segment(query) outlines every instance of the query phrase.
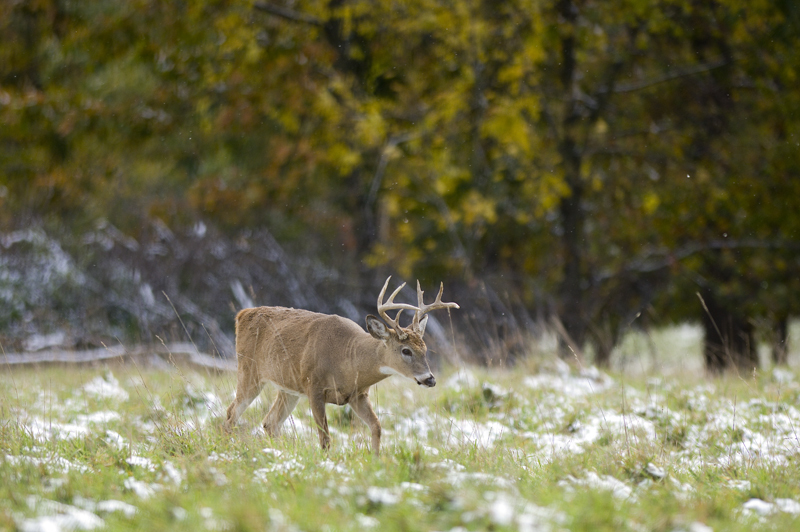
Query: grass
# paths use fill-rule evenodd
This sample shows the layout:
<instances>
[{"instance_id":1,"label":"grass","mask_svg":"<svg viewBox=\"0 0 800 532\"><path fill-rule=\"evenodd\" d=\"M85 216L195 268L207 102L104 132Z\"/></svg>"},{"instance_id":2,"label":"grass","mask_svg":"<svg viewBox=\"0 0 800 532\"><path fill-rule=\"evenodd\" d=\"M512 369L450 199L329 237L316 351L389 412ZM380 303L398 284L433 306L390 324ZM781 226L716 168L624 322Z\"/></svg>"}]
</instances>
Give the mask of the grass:
<instances>
[{"instance_id":1,"label":"grass","mask_svg":"<svg viewBox=\"0 0 800 532\"><path fill-rule=\"evenodd\" d=\"M346 407L327 407L334 445L327 454L319 449L307 401L301 401L281 438L271 440L257 429L271 399L269 390L246 412L235 435L223 435L218 428L234 388L235 376L198 373L185 368L53 368L4 371L0 379L0 529L45 530L48 525L63 529L278 530L550 530L635 531L787 529L798 526L800 511L800 444L798 438L800 386L790 373L771 373L707 380L695 372L658 378L653 375L605 375L550 360L512 370L445 369L435 389L423 389L394 377L378 385L371 395L384 429L381 457L370 455L368 430Z\"/></svg>"}]
</instances>

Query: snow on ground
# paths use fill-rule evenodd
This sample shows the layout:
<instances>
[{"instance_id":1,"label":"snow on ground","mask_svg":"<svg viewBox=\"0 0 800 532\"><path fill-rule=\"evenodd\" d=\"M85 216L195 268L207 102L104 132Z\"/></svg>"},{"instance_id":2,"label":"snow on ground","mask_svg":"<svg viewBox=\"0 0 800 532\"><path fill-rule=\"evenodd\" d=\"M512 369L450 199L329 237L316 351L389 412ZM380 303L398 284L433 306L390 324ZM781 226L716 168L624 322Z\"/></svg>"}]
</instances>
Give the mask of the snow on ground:
<instances>
[{"instance_id":1,"label":"snow on ground","mask_svg":"<svg viewBox=\"0 0 800 532\"><path fill-rule=\"evenodd\" d=\"M577 478L568 476L558 484L569 491L574 491L574 486L581 486L600 491L608 491L617 499L635 502L636 498L633 488L625 483L611 476L607 475L601 476L594 472L587 472L585 478Z\"/></svg>"},{"instance_id":2,"label":"snow on ground","mask_svg":"<svg viewBox=\"0 0 800 532\"><path fill-rule=\"evenodd\" d=\"M70 505L51 500L43 499L31 495L27 500L28 508L37 513L37 517L27 518L16 516L15 520L19 529L24 532L46 532L64 530L94 530L105 526L105 521L93 512Z\"/></svg>"},{"instance_id":3,"label":"snow on ground","mask_svg":"<svg viewBox=\"0 0 800 532\"><path fill-rule=\"evenodd\" d=\"M424 452L426 468L439 472L441 480L457 491L479 486L487 496L480 503L461 501L464 522L480 518L499 525L529 531L558 529L565 516L519 498L518 479L492 474L438 455L450 452L503 452L530 474L556 460L593 451L598 444L616 449L620 456L629 456L636 450L654 451L640 464L637 482L590 470L566 472L557 484L566 494L584 490L607 493L619 504L634 504L655 484L669 489L682 501L697 495L694 487L677 479L710 470L739 471L743 477L754 466L783 467L800 459L800 410L790 403L764 399L732 400L709 383L676 391L661 379L652 379L646 393L617 382L595 368L574 369L557 360L552 371L525 377L517 390L479 379L472 371L462 369L442 383L452 401L485 400L483 415L457 409L451 412L434 402L380 405L384 450L403 443ZM151 406L149 415L130 414L126 420L112 405L131 401L129 393L109 371L85 383L76 393L62 401L43 391L27 411L15 411L16 421L32 441L24 450L4 453L4 462L16 467L45 467L51 474L92 473L89 467L57 455L50 443L96 436L115 448L127 451L121 487L143 501L165 490L182 486L187 473L167 460L147 458L148 451L162 434L184 434L216 424L226 412L220 393L198 378L177 393L177 410L163 407L158 397L142 393ZM394 486L353 486L353 470L333 455L318 463L310 463L286 448L258 447L269 465L253 468L252 479L264 487L279 477L315 476L338 479L334 486L322 482L319 490L332 496L361 498L369 504L391 506L407 500L417 505L430 488L410 481ZM90 530L104 526L103 514L118 512L132 518L137 512L136 506L116 500L94 501L78 498L70 505L33 497L28 502L34 517L13 516L19 530ZM790 498L751 499L741 505L741 517L765 518L776 515L800 515L800 502ZM303 403L283 427L285 438L317 441L316 429ZM356 420L357 430L331 427L334 449L369 445L368 431ZM207 469L219 487L229 484L222 465L243 460L237 453L211 452ZM783 387L799 386L791 372L776 369L770 377ZM751 482L745 478L727 478L724 489L751 492ZM203 517L208 528L223 527L225 522L207 508ZM121 436L127 423L148 435L145 439ZM377 526L375 519L363 513L360 521L364 529ZM264 437L259 423L252 430L256 437ZM702 530L705 525L694 523L688 529ZM140 385L132 379L128 387Z\"/></svg>"},{"instance_id":4,"label":"snow on ground","mask_svg":"<svg viewBox=\"0 0 800 532\"><path fill-rule=\"evenodd\" d=\"M110 399L118 401L124 401L128 400L129 396L127 391L121 387L119 383L109 370L104 376L98 376L92 380L83 387L83 391L88 395L94 396L99 399Z\"/></svg>"},{"instance_id":5,"label":"snow on ground","mask_svg":"<svg viewBox=\"0 0 800 532\"><path fill-rule=\"evenodd\" d=\"M11 455L5 455L5 461L13 465L26 465L38 467L45 467L52 473L67 473L74 470L83 474L91 470L85 465L75 463L62 457L51 454L45 456L41 457L25 455L21 456Z\"/></svg>"},{"instance_id":6,"label":"snow on ground","mask_svg":"<svg viewBox=\"0 0 800 532\"><path fill-rule=\"evenodd\" d=\"M524 385L535 390L544 389L556 391L570 398L594 394L607 390L614 385L614 380L594 367L583 368L576 376L572 375L571 369L567 363L561 360L555 360L555 375L546 373L525 377L523 381Z\"/></svg>"}]
</instances>

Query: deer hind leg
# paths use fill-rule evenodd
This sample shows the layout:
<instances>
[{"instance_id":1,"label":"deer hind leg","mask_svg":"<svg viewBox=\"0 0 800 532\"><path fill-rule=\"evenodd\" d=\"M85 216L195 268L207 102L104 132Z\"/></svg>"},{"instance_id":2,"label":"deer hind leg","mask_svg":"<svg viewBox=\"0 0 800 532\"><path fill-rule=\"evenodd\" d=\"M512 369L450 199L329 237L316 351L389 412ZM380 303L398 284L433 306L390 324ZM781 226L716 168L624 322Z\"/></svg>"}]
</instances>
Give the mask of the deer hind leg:
<instances>
[{"instance_id":1,"label":"deer hind leg","mask_svg":"<svg viewBox=\"0 0 800 532\"><path fill-rule=\"evenodd\" d=\"M279 389L278 394L269 411L263 420L262 424L267 434L272 437L276 437L280 434L282 426L297 404L300 398L300 395L292 395Z\"/></svg>"},{"instance_id":2,"label":"deer hind leg","mask_svg":"<svg viewBox=\"0 0 800 532\"><path fill-rule=\"evenodd\" d=\"M364 423L368 425L371 431L372 441L372 450L376 457L379 453L381 433L381 427L378 419L370 403L367 393L362 393L349 403L353 410Z\"/></svg>"},{"instance_id":3,"label":"deer hind leg","mask_svg":"<svg viewBox=\"0 0 800 532\"><path fill-rule=\"evenodd\" d=\"M226 432L230 432L236 425L240 417L252 402L259 394L263 388L264 384L254 375L245 376L245 372L240 369L238 379L235 399L230 405L227 410L227 416L223 428Z\"/></svg>"}]
</instances>

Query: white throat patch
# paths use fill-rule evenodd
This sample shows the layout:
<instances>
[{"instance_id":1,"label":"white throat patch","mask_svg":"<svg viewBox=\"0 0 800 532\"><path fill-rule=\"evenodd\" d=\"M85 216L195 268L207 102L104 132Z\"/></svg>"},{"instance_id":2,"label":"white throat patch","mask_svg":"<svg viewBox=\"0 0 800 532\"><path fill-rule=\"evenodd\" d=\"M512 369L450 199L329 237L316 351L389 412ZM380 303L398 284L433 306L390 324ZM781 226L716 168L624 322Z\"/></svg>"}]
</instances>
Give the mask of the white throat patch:
<instances>
[{"instance_id":1,"label":"white throat patch","mask_svg":"<svg viewBox=\"0 0 800 532\"><path fill-rule=\"evenodd\" d=\"M381 366L379 369L380 373L387 375L397 375L404 376L399 372L393 368L392 368L388 366Z\"/></svg>"}]
</instances>

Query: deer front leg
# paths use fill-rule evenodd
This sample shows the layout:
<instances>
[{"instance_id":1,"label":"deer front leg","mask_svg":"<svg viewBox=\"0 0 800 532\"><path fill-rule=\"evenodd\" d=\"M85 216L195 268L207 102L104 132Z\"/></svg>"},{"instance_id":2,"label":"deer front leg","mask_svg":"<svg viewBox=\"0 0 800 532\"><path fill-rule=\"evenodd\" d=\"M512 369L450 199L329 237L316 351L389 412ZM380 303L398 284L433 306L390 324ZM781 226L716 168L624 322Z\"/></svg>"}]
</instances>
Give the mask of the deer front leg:
<instances>
[{"instance_id":1,"label":"deer front leg","mask_svg":"<svg viewBox=\"0 0 800 532\"><path fill-rule=\"evenodd\" d=\"M372 439L372 450L375 455L379 455L381 432L381 427L378 419L372 407L368 397L368 392L364 392L356 396L350 403L353 410L364 423L368 425L371 431Z\"/></svg>"},{"instance_id":2,"label":"deer front leg","mask_svg":"<svg viewBox=\"0 0 800 532\"><path fill-rule=\"evenodd\" d=\"M262 424L266 432L272 437L276 437L280 434L282 425L289 416L297 404L300 398L299 396L289 394L279 389L278 394L269 411L263 420Z\"/></svg>"},{"instance_id":3,"label":"deer front leg","mask_svg":"<svg viewBox=\"0 0 800 532\"><path fill-rule=\"evenodd\" d=\"M319 390L320 391L309 391L308 396L312 412L318 431L321 448L324 450L328 449L330 445L330 438L327 421L323 391Z\"/></svg>"}]
</instances>

